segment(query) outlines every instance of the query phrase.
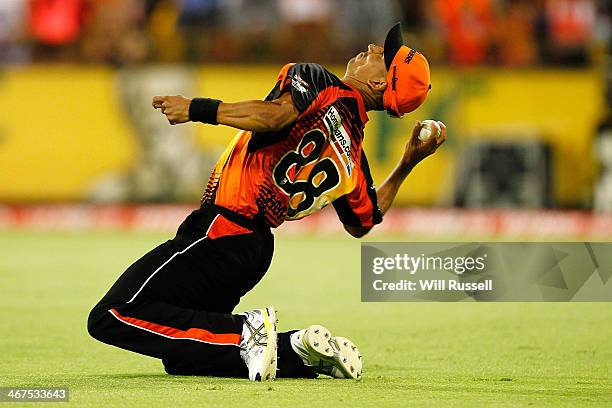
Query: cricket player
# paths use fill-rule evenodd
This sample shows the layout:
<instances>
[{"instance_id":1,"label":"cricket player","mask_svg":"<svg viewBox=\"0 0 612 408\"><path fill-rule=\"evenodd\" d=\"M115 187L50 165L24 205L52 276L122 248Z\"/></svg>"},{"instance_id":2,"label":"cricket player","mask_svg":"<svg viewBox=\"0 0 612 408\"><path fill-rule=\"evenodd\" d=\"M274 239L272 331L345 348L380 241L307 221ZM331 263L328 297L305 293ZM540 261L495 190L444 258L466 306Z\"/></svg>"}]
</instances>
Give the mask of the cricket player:
<instances>
[{"instance_id":1,"label":"cricket player","mask_svg":"<svg viewBox=\"0 0 612 408\"><path fill-rule=\"evenodd\" d=\"M383 219L401 185L414 166L437 149L447 136L445 126L438 121L439 132L424 141L418 137L423 124L417 122L396 167L377 190L374 185L362 145L368 110L386 110L391 116L399 117L418 108L425 100L431 87L428 63L423 55L404 45L399 23L388 32L384 47L372 45L349 61L343 78L338 78L319 65L310 63L288 64L281 69L274 87L265 100L229 103L207 98L188 99L182 96L155 96L152 107L160 110L173 125L190 121L230 126L240 130L222 155L212 173L199 208L190 214L180 226L175 238L155 248L128 268L91 312L88 321L88 332L96 339L121 348L161 359L167 373L181 375L208 375L245 377L258 381L284 377L315 378L319 373L338 378L360 378L362 371L361 355L354 343L344 337L334 336L323 326L313 325L305 329L276 333L276 312L272 306L237 314L232 313L240 299L260 281L269 267L273 251L272 229L287 220L298 220L332 204L346 231L354 237L362 237Z\"/></svg>"}]
</instances>

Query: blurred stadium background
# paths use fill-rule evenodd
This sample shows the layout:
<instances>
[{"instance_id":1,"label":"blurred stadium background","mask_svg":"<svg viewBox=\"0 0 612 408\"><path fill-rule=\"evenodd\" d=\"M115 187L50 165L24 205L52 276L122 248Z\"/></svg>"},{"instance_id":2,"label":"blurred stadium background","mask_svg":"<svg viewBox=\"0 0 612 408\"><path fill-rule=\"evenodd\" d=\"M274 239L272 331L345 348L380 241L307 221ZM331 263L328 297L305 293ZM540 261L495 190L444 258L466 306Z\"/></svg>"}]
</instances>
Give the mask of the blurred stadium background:
<instances>
[{"instance_id":1,"label":"blurred stadium background","mask_svg":"<svg viewBox=\"0 0 612 408\"><path fill-rule=\"evenodd\" d=\"M427 105L403 120L387 120L385 113L372 113L366 132L366 146L374 176L379 183L396 162L414 120L433 117L447 122L450 138L443 149L416 170L396 201L404 209L392 211L378 232L423 235L434 237L465 236L608 239L612 237L612 65L609 54L612 29L610 1L582 0L376 0L4 0L0 2L0 98L3 106L0 124L0 229L135 229L173 231L180 220L197 202L212 165L233 133L230 128L206 126L170 126L149 105L154 94L204 95L231 101L263 97L273 85L278 69L287 61L316 61L342 75L345 61L372 42L381 43L388 26L401 19L409 43L426 54L431 62L433 89ZM340 230L332 210L280 229L291 232Z\"/></svg>"},{"instance_id":2,"label":"blurred stadium background","mask_svg":"<svg viewBox=\"0 0 612 408\"><path fill-rule=\"evenodd\" d=\"M0 0L0 334L2 386L70 386L71 401L79 406L227 405L252 407L254 402L281 406L320 405L345 406L568 406L610 404L612 309L601 303L372 304L359 302L359 241L339 237L342 229L332 209L279 227L276 254L268 275L236 308L244 311L272 301L279 310L282 330L320 322L357 342L367 363L363 382L279 381L262 387L231 379L167 377L158 361L99 344L87 336L85 324L89 310L123 270L146 251L173 235L179 223L197 204L214 162L235 131L229 128L199 125L170 126L150 105L153 94L176 94L208 96L230 101L265 97L282 65L290 61L315 61L342 75L346 60L372 42L381 43L389 26L401 19L408 42L428 56L432 67L433 90L426 105L401 121L373 111L366 129L365 147L375 180L380 183L397 160L416 119L436 118L448 123L448 143L412 173L384 222L365 239L381 241L420 240L612 240L612 60L609 55L612 32L610 1L567 0Z\"/></svg>"}]
</instances>

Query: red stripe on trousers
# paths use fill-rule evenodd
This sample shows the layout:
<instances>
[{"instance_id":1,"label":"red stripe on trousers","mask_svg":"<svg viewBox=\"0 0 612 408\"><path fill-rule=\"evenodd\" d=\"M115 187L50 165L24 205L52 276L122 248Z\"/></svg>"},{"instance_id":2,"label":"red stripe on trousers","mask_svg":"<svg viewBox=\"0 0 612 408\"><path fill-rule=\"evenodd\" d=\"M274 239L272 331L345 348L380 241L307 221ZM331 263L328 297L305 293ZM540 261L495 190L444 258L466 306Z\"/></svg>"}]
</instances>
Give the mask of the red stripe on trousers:
<instances>
[{"instance_id":1,"label":"red stripe on trousers","mask_svg":"<svg viewBox=\"0 0 612 408\"><path fill-rule=\"evenodd\" d=\"M206 330L198 328L190 328L187 330L182 330L154 323L131 317L122 316L114 308L110 310L112 314L122 321L172 338L181 339L190 339L203 341L209 343L223 345L239 345L241 341L241 334L230 333L216 334Z\"/></svg>"}]
</instances>

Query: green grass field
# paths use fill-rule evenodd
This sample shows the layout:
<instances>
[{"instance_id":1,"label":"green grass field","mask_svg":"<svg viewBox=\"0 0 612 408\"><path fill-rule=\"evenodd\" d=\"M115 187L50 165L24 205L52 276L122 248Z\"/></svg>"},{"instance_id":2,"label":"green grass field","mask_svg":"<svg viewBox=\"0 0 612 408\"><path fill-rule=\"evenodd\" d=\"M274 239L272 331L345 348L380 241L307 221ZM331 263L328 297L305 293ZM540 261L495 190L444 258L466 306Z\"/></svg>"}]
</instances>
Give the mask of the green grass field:
<instances>
[{"instance_id":1,"label":"green grass field","mask_svg":"<svg viewBox=\"0 0 612 408\"><path fill-rule=\"evenodd\" d=\"M361 382L323 378L315 380L279 380L268 383L252 383L246 380L203 377L172 377L165 374L159 361L98 343L89 337L85 329L88 312L128 264L169 236L157 234L123 233L56 233L0 232L0 386L67 386L70 390L70 406L228 406L237 407L364 406L430 407L519 406L551 407L612 406L612 303L440 303L370 304L360 303L359 260L359 241L342 237L278 237L273 265L264 280L238 307L242 310L271 303L278 308L281 331L318 322L355 341L364 356L364 378Z\"/></svg>"}]
</instances>

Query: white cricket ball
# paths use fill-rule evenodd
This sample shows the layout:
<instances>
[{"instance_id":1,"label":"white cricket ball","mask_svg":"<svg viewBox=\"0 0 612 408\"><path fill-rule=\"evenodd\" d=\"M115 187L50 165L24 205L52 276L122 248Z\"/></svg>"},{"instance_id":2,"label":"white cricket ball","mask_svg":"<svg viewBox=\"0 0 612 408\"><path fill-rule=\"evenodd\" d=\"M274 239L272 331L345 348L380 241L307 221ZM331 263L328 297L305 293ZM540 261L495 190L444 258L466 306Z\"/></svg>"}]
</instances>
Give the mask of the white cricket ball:
<instances>
[{"instance_id":1,"label":"white cricket ball","mask_svg":"<svg viewBox=\"0 0 612 408\"><path fill-rule=\"evenodd\" d=\"M422 127L419 134L419 140L424 141L428 140L433 134L437 139L441 134L441 128L437 121L433 120L426 120L422 122Z\"/></svg>"}]
</instances>

